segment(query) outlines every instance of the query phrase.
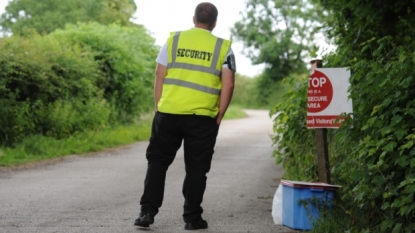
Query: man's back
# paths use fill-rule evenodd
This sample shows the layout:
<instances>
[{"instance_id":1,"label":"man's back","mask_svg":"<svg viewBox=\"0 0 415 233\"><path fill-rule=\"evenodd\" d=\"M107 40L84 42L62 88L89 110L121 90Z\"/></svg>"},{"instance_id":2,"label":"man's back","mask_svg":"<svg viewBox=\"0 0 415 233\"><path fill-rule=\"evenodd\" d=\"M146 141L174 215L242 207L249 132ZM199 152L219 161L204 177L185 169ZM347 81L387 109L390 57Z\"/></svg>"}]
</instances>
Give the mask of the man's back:
<instances>
[{"instance_id":1,"label":"man's back","mask_svg":"<svg viewBox=\"0 0 415 233\"><path fill-rule=\"evenodd\" d=\"M210 31L198 28L194 28L181 32L174 33L167 41L168 71L163 84L163 93L157 108L161 112L173 114L193 114L214 117L218 114L219 98L222 85L220 76L223 65L232 42L213 36Z\"/></svg>"}]
</instances>

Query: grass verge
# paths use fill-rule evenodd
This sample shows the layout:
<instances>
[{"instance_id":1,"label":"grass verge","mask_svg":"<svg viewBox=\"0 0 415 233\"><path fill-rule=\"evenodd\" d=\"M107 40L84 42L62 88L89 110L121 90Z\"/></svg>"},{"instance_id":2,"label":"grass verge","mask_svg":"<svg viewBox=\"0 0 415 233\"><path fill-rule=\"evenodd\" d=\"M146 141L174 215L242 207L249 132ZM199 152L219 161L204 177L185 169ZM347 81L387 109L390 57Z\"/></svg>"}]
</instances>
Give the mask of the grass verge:
<instances>
[{"instance_id":1,"label":"grass verge","mask_svg":"<svg viewBox=\"0 0 415 233\"><path fill-rule=\"evenodd\" d=\"M151 117L147 117L144 119L140 120L140 122L132 125L127 125L110 128L84 132L76 134L68 138L63 139L59 139L38 135L27 137L20 143L11 148L12 147L0 147L0 167L7 167L26 164L33 162L41 161L61 157L63 156L76 154L78 155L90 152L94 152L123 145L131 144L137 141L146 140L150 137L151 127Z\"/></svg>"},{"instance_id":2,"label":"grass verge","mask_svg":"<svg viewBox=\"0 0 415 233\"><path fill-rule=\"evenodd\" d=\"M38 135L27 137L21 143L17 144L13 147L0 147L0 167L9 167L27 164L34 162L43 161L61 157L68 155L79 155L102 150L119 146L131 144L138 141L148 140L151 133L151 124L153 115L149 114L141 119L135 124L84 132L76 134L68 138L60 139ZM240 107L230 106L224 118L225 119L233 119L245 117L246 113Z\"/></svg>"}]
</instances>

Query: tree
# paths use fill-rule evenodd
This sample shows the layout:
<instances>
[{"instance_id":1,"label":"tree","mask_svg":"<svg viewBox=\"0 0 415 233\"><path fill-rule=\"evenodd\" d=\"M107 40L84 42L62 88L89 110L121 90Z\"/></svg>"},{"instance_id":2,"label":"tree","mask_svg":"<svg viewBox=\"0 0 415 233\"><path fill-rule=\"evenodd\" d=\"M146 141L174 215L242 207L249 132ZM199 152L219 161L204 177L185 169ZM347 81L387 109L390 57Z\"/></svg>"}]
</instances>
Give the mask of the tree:
<instances>
[{"instance_id":1,"label":"tree","mask_svg":"<svg viewBox=\"0 0 415 233\"><path fill-rule=\"evenodd\" d=\"M312 0L322 5L326 10L330 12L330 16L326 23L326 32L328 36L336 40L338 47L338 52L345 53L348 59L351 59L351 53L360 51L359 58L372 58L372 53L368 50L362 51L362 44L372 39L378 39L390 35L396 45L404 45L412 42L410 37L411 32L409 25L415 22L414 14L415 6L415 2L410 0L386 0L370 1L348 0Z\"/></svg>"},{"instance_id":2,"label":"tree","mask_svg":"<svg viewBox=\"0 0 415 233\"><path fill-rule=\"evenodd\" d=\"M312 4L306 0L248 0L246 4L247 10L243 17L242 21L235 23L234 27L231 32L234 38L243 42L246 49L247 56L252 60L253 64L266 64L266 69L261 82L259 82L259 88L266 92L270 93L269 88L276 82L294 73L302 73L306 72L306 65L305 60L306 56L310 56L312 51L315 47L315 36L324 17L321 7ZM263 96L265 101L267 96Z\"/></svg>"},{"instance_id":3,"label":"tree","mask_svg":"<svg viewBox=\"0 0 415 233\"><path fill-rule=\"evenodd\" d=\"M313 5L305 0L276 0L272 1L268 0L249 0L247 3L247 11L243 16L242 21L235 23L235 27L232 30L232 36L242 41L247 49L247 56L252 59L254 65L264 63L268 65L268 69L276 72L270 72L270 78L275 81L287 76L292 72L299 73L303 72L305 68L304 58L311 52L314 47L315 41L315 35L319 28L320 22L323 18L322 11L318 5Z\"/></svg>"},{"instance_id":4,"label":"tree","mask_svg":"<svg viewBox=\"0 0 415 233\"><path fill-rule=\"evenodd\" d=\"M6 8L6 12L1 15L0 20L0 26L2 26L4 32L16 34L22 34L26 30L31 29L36 31L41 34L45 33L49 33L57 29L63 29L66 24L74 24L78 22L87 22L94 21L106 25L113 23L117 23L123 26L131 25L130 19L135 12L136 6L133 0L67 0L63 1L49 0L12 0Z\"/></svg>"}]
</instances>

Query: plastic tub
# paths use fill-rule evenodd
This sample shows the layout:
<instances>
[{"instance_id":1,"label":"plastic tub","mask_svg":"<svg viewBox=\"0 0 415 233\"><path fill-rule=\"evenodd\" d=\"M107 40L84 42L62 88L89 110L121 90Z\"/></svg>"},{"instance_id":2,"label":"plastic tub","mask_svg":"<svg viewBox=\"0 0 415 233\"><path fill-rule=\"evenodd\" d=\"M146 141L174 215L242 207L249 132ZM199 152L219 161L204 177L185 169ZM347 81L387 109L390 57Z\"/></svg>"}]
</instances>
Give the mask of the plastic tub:
<instances>
[{"instance_id":1,"label":"plastic tub","mask_svg":"<svg viewBox=\"0 0 415 233\"><path fill-rule=\"evenodd\" d=\"M335 192L340 186L323 183L302 182L286 180L281 180L283 196L282 199L283 207L282 218L282 224L288 227L299 230L311 230L313 222L320 218L320 212L314 205L307 201L313 200L314 201L329 203L334 197ZM304 201L308 203L307 208L299 202Z\"/></svg>"}]
</instances>

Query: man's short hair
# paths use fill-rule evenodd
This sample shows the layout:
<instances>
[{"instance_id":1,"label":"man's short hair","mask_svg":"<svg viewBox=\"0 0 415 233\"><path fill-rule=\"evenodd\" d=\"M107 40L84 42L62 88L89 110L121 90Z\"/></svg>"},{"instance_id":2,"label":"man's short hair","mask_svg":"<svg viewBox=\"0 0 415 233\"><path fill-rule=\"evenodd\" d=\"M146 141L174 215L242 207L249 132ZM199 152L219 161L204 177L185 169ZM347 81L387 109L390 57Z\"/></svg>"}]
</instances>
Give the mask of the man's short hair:
<instances>
[{"instance_id":1,"label":"man's short hair","mask_svg":"<svg viewBox=\"0 0 415 233\"><path fill-rule=\"evenodd\" d=\"M195 14L196 22L211 26L212 25L217 21L218 11L216 7L212 4L207 2L203 2L199 4L198 4L195 10Z\"/></svg>"}]
</instances>

